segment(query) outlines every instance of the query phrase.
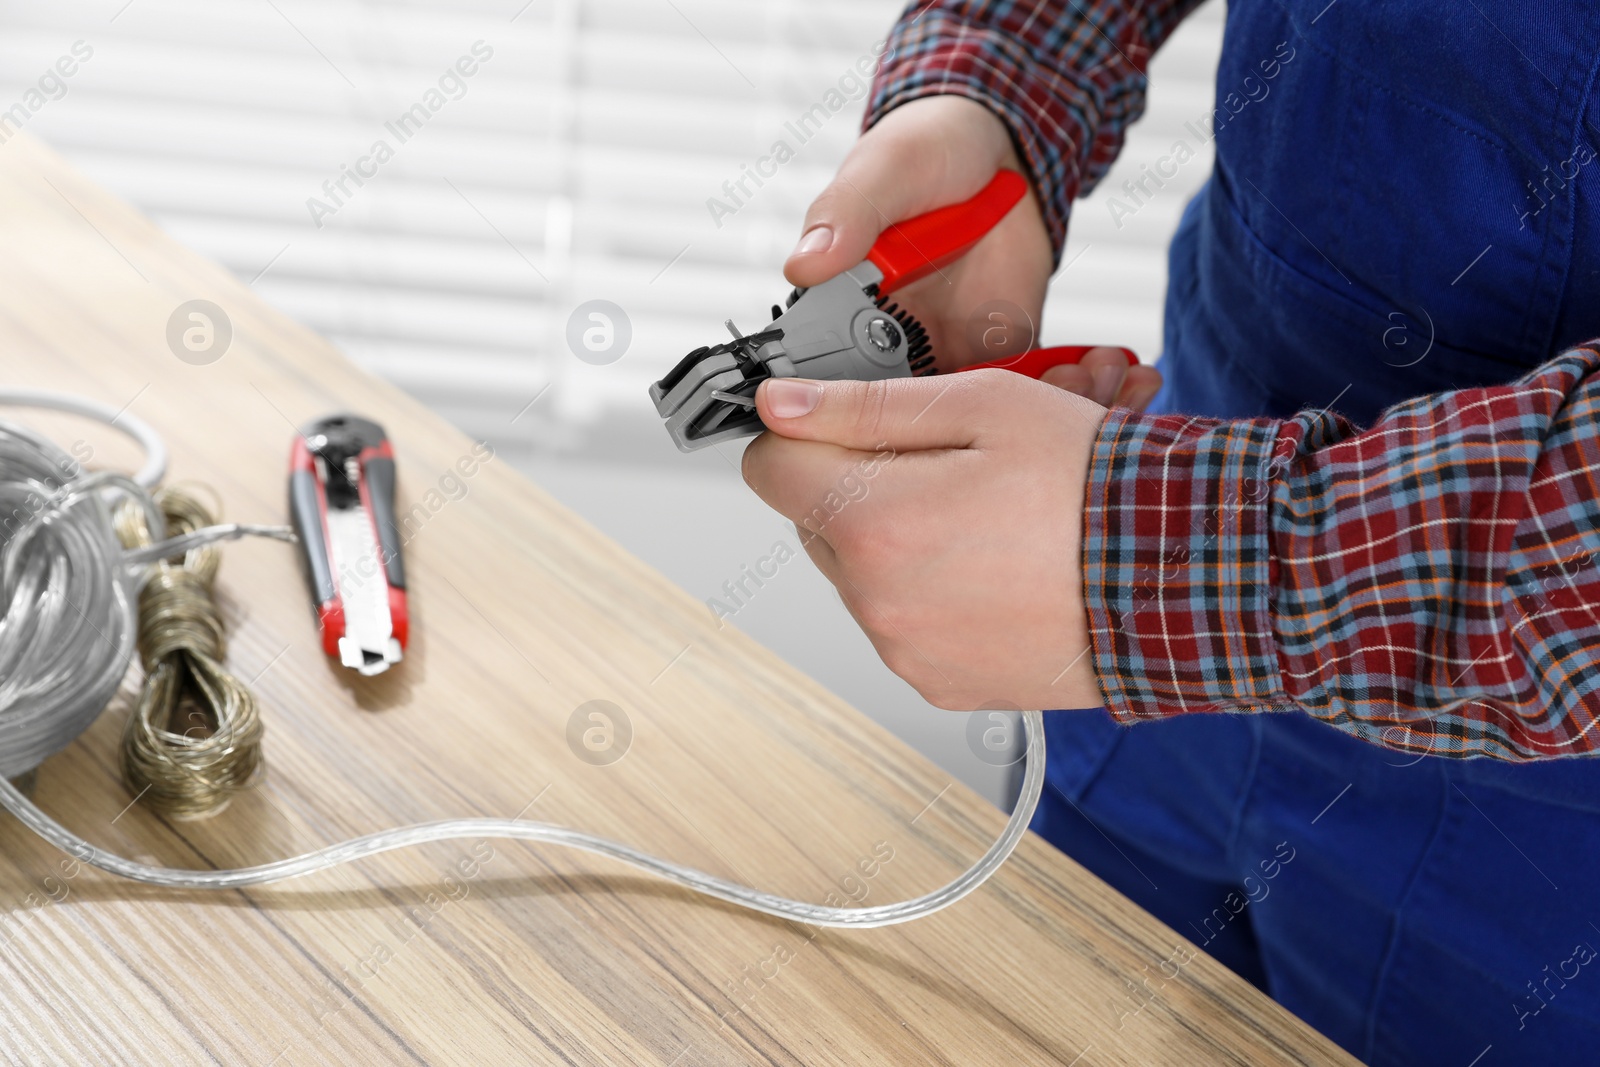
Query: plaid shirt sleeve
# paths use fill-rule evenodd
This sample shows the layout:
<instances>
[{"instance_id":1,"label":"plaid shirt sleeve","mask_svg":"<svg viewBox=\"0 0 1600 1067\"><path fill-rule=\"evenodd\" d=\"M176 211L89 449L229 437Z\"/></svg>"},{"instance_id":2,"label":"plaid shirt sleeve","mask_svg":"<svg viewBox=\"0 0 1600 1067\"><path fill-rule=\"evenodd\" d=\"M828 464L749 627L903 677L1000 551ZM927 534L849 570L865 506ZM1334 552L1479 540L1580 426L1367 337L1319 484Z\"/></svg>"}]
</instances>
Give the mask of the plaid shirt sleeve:
<instances>
[{"instance_id":1,"label":"plaid shirt sleeve","mask_svg":"<svg viewBox=\"0 0 1600 1067\"><path fill-rule=\"evenodd\" d=\"M1064 244L1071 202L1078 195L1088 193L1111 165L1122 146L1125 129L1143 114L1147 61L1176 25L1203 0L914 0L890 33L863 123L867 129L891 109L923 96L957 94L986 105L1007 124L1037 190L1057 264Z\"/></svg>"},{"instance_id":2,"label":"plaid shirt sleeve","mask_svg":"<svg viewBox=\"0 0 1600 1067\"><path fill-rule=\"evenodd\" d=\"M1567 353L1514 384L1433 395L1398 405L1365 432L1324 411L1284 420L1235 421L1114 411L1106 418L1095 447L1085 507L1084 579L1097 672L1112 713L1123 723L1202 711L1301 711L1366 740L1417 753L1522 760L1593 754L1600 744L1600 341Z\"/></svg>"}]
</instances>

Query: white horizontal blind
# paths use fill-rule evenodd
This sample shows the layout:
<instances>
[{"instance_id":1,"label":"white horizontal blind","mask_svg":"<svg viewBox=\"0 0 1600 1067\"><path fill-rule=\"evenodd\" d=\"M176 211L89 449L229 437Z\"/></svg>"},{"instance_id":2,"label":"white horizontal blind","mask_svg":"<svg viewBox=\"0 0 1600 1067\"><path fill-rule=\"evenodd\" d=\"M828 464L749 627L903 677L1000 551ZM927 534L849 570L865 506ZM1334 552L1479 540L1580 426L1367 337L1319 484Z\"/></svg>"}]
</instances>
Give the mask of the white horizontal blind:
<instances>
[{"instance_id":1,"label":"white horizontal blind","mask_svg":"<svg viewBox=\"0 0 1600 1067\"><path fill-rule=\"evenodd\" d=\"M720 339L725 317L753 329L786 289L779 272L804 210L854 138L863 102L853 99L802 145L788 125L850 77L899 12L899 0L497 0L310 4L307 0L69 0L44 5L0 2L0 109L14 104L78 40L94 51L27 125L186 244L222 262L276 306L330 337L359 362L408 389L477 436L623 456L655 453L646 385L691 348ZM1074 264L1053 289L1044 340L1126 341L1151 357L1157 353L1163 243L1187 194L1173 187L1118 229L1100 199L1079 205L1066 261ZM1208 102L1221 7L1215 4L1157 60L1154 107L1128 152L1131 165L1155 156ZM592 367L571 355L564 336L576 305L597 297L621 305L632 322L632 345L619 363ZM706 203L782 137L797 153L718 226ZM360 188L346 177L340 203L323 189L383 140L394 152ZM403 142L390 125L433 90L438 109ZM1190 163L1177 184L1195 185L1210 167L1208 156ZM317 226L308 198L338 208ZM461 56L477 63L471 78L450 73Z\"/></svg>"},{"instance_id":2,"label":"white horizontal blind","mask_svg":"<svg viewBox=\"0 0 1600 1067\"><path fill-rule=\"evenodd\" d=\"M136 1L0 5L0 100L10 102L78 39L94 48L62 97L41 108L28 125L176 236L228 266L274 304L334 339L357 360L471 424L487 418L498 425L548 383L551 395L517 427L592 423L614 408L640 415L647 383L731 316L748 317L782 294L777 272L800 210L852 138L861 104L837 115L723 227L716 226L704 203L857 61L892 19L892 2L694 2L690 0L545 0L463 4ZM565 323L572 306L590 298L612 299L631 316L634 342L621 363L590 368L565 350ZM403 144L387 125L423 97L478 40L493 55ZM381 138L395 154L319 228L305 202L357 161Z\"/></svg>"}]
</instances>

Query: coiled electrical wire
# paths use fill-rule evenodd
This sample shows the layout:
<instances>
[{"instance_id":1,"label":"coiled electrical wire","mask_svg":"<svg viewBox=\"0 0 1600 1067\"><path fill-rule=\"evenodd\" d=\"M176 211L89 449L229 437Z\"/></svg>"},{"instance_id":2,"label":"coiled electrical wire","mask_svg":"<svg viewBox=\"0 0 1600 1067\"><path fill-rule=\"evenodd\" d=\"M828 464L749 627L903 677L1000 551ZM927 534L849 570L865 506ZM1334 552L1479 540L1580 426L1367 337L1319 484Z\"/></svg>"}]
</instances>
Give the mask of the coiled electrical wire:
<instances>
[{"instance_id":1,"label":"coiled electrical wire","mask_svg":"<svg viewBox=\"0 0 1600 1067\"><path fill-rule=\"evenodd\" d=\"M0 509L0 599L0 780L0 804L42 838L83 862L130 880L179 889L235 889L296 878L393 849L462 838L499 838L554 844L608 857L708 896L768 915L818 926L865 928L896 924L931 914L965 897L997 871L1024 835L1042 792L1045 750L1041 712L1022 712L1027 762L1019 800L998 838L970 869L940 888L906 901L860 908L819 905L775 896L582 831L535 821L483 818L445 820L380 831L288 859L236 870L194 870L148 866L99 849L46 814L10 781L68 744L101 713L120 683L132 654L135 624L133 600L146 564L225 539L251 534L287 538L286 528L232 524L198 530L125 552L116 541L107 496L127 497L143 509L150 529L164 533L163 517L148 489L163 472L166 451L147 426L101 405L64 395L0 390L0 402L45 406L98 418L127 430L146 445L148 461L136 480L110 473L85 474L57 445L25 428L0 419L0 508L17 508L15 529Z\"/></svg>"},{"instance_id":2,"label":"coiled electrical wire","mask_svg":"<svg viewBox=\"0 0 1600 1067\"><path fill-rule=\"evenodd\" d=\"M133 648L134 628L131 585L100 488L122 485L133 493L140 488L119 474L82 475L76 462L51 442L18 425L0 424L0 536L5 540L0 559L0 713L0 775L11 777L24 773L64 747L92 723L120 686Z\"/></svg>"}]
</instances>

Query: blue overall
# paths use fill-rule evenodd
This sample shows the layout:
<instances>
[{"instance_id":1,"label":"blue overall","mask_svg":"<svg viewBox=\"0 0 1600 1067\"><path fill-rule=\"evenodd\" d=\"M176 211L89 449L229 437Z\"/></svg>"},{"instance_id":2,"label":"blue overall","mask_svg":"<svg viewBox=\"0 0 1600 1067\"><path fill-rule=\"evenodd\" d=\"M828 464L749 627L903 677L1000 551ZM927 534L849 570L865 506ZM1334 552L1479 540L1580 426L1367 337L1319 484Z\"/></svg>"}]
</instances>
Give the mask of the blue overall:
<instances>
[{"instance_id":1,"label":"blue overall","mask_svg":"<svg viewBox=\"0 0 1600 1067\"><path fill-rule=\"evenodd\" d=\"M1600 1L1572 0L1230 0L1219 77L1215 174L1188 208L1171 247L1162 389L1154 408L1227 417L1287 414L1331 405L1364 425L1391 403L1424 393L1508 381L1573 344L1600 336ZM1033 828L1361 1059L1379 1065L1600 1064L1600 757L1525 764L1411 756L1363 743L1303 715L1196 715L1124 729L1097 710L1048 713L1048 786Z\"/></svg>"}]
</instances>

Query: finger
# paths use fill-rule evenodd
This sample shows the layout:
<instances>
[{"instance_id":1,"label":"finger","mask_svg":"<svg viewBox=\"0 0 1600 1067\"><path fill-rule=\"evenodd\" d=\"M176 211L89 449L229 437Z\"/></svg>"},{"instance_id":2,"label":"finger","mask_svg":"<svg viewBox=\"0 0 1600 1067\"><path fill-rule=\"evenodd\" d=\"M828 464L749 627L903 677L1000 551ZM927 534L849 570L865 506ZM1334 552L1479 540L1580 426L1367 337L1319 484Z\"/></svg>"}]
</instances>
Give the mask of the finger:
<instances>
[{"instance_id":1,"label":"finger","mask_svg":"<svg viewBox=\"0 0 1600 1067\"><path fill-rule=\"evenodd\" d=\"M842 593L845 588L845 569L838 559L838 553L822 534L813 534L803 526L795 526L795 533L800 539L800 544L821 576L827 578L827 583Z\"/></svg>"},{"instance_id":2,"label":"finger","mask_svg":"<svg viewBox=\"0 0 1600 1067\"><path fill-rule=\"evenodd\" d=\"M983 105L954 95L921 98L893 109L855 143L834 180L808 208L799 242L785 265L785 274L795 286L813 286L861 262L886 226L977 194L1011 153L1010 137L1004 125Z\"/></svg>"},{"instance_id":3,"label":"finger","mask_svg":"<svg viewBox=\"0 0 1600 1067\"><path fill-rule=\"evenodd\" d=\"M1147 403L1161 381L1152 368L1130 367L1120 348L1098 347L1090 350L1076 363L1059 365L1045 372L1039 380L1070 393L1091 399L1103 406L1111 406L1113 402L1126 404L1124 399L1131 394ZM1155 388L1149 388L1149 375L1155 375Z\"/></svg>"},{"instance_id":4,"label":"finger","mask_svg":"<svg viewBox=\"0 0 1600 1067\"><path fill-rule=\"evenodd\" d=\"M1066 392L1081 396L1088 396L1093 386L1093 380L1088 369L1079 364L1063 364L1049 369L1042 375L1040 380Z\"/></svg>"},{"instance_id":5,"label":"finger","mask_svg":"<svg viewBox=\"0 0 1600 1067\"><path fill-rule=\"evenodd\" d=\"M792 440L770 433L761 435L745 449L741 470L745 481L766 504L795 524L809 553L815 540L831 544L831 536L843 528L845 513L867 496L871 483L893 457L888 454L865 454L829 443Z\"/></svg>"},{"instance_id":6,"label":"finger","mask_svg":"<svg viewBox=\"0 0 1600 1067\"><path fill-rule=\"evenodd\" d=\"M880 145L863 141L847 158L838 175L811 204L806 213L801 236L783 269L790 283L803 287L818 284L863 261L885 226L917 213L911 202L913 183L906 182L904 167L910 163L907 150L890 143Z\"/></svg>"},{"instance_id":7,"label":"finger","mask_svg":"<svg viewBox=\"0 0 1600 1067\"><path fill-rule=\"evenodd\" d=\"M1080 359L1080 365L1088 371L1091 379L1091 390L1085 395L1103 406L1110 406L1115 402L1129 367L1125 356L1120 349L1102 346L1091 349Z\"/></svg>"},{"instance_id":8,"label":"finger","mask_svg":"<svg viewBox=\"0 0 1600 1067\"><path fill-rule=\"evenodd\" d=\"M1091 373L1093 384L1089 397L1103 406L1111 406L1120 392L1127 370L1126 363L1121 366L1105 365L1092 368Z\"/></svg>"},{"instance_id":9,"label":"finger","mask_svg":"<svg viewBox=\"0 0 1600 1067\"><path fill-rule=\"evenodd\" d=\"M1008 422L1005 414L1034 383L1007 371L989 370L958 374L870 381L814 381L784 378L767 379L759 385L756 396L758 411L766 426L781 437L829 443L863 452L968 448L982 438L1000 436Z\"/></svg>"},{"instance_id":10,"label":"finger","mask_svg":"<svg viewBox=\"0 0 1600 1067\"><path fill-rule=\"evenodd\" d=\"M1153 367L1142 365L1134 367L1130 367L1124 380L1121 392L1115 404L1136 411L1144 411L1157 394L1163 382L1161 374Z\"/></svg>"},{"instance_id":11,"label":"finger","mask_svg":"<svg viewBox=\"0 0 1600 1067\"><path fill-rule=\"evenodd\" d=\"M842 580L839 561L835 550L824 537L796 524L795 529L801 545L819 571L833 584L837 587Z\"/></svg>"}]
</instances>

